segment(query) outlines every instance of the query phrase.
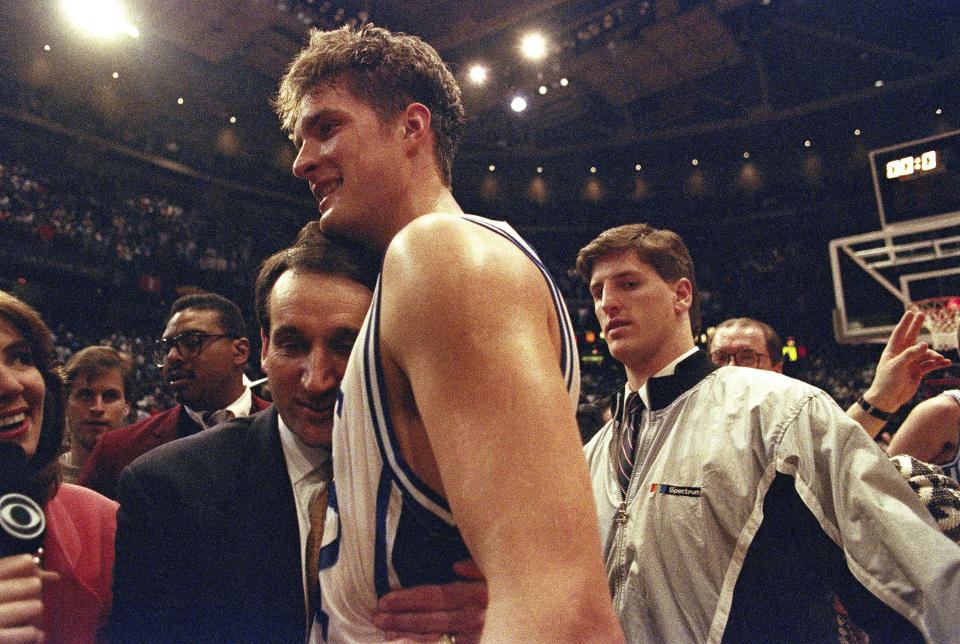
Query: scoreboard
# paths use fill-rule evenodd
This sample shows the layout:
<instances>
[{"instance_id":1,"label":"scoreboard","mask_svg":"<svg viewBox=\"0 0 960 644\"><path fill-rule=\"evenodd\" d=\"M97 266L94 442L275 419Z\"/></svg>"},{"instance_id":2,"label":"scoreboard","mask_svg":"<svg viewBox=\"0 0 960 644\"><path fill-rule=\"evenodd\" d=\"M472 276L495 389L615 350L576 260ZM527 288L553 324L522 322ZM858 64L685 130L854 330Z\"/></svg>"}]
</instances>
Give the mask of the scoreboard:
<instances>
[{"instance_id":1,"label":"scoreboard","mask_svg":"<svg viewBox=\"0 0 960 644\"><path fill-rule=\"evenodd\" d=\"M882 228L899 224L954 214L960 219L960 130L871 151L869 155Z\"/></svg>"}]
</instances>

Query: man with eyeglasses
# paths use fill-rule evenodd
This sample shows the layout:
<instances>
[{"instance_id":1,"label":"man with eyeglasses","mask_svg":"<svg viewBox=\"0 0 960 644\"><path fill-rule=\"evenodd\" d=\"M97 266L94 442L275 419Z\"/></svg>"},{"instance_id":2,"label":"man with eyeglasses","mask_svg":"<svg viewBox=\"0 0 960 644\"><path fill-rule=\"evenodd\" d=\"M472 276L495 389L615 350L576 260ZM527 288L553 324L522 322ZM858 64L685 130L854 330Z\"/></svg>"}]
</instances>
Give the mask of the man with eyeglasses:
<instances>
[{"instance_id":1,"label":"man with eyeglasses","mask_svg":"<svg viewBox=\"0 0 960 644\"><path fill-rule=\"evenodd\" d=\"M232 302L216 293L185 295L174 302L162 337L155 345L155 360L162 370L163 378L178 402L176 406L142 421L103 435L87 460L78 482L111 498L116 498L116 486L122 469L139 456L166 442L187 436L231 418L246 416L266 408L269 403L255 396L243 380L243 367L248 357L250 345L240 309Z\"/></svg>"},{"instance_id":2,"label":"man with eyeglasses","mask_svg":"<svg viewBox=\"0 0 960 644\"><path fill-rule=\"evenodd\" d=\"M925 318L922 313L910 310L905 312L883 351L877 365L874 379L867 391L847 410L847 415L861 424L871 437L876 437L896 411L913 397L926 373L951 365L951 361L917 340ZM783 342L778 334L766 323L750 318L733 318L719 324L708 342L708 351L713 362L721 367L731 364L782 373Z\"/></svg>"}]
</instances>

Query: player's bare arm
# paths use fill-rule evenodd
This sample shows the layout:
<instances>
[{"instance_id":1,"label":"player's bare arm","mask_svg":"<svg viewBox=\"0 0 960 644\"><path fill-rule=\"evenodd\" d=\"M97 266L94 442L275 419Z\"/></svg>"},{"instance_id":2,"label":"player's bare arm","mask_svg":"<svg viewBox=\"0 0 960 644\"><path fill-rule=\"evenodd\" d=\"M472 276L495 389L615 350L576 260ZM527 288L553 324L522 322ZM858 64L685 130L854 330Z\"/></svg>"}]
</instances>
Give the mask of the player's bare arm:
<instances>
[{"instance_id":1,"label":"player's bare arm","mask_svg":"<svg viewBox=\"0 0 960 644\"><path fill-rule=\"evenodd\" d=\"M945 396L938 396L922 402L909 414L891 440L888 452L891 456L902 454L908 454L920 460L933 463L945 463L955 456L960 436L960 407L951 399Z\"/></svg>"},{"instance_id":2,"label":"player's bare arm","mask_svg":"<svg viewBox=\"0 0 960 644\"><path fill-rule=\"evenodd\" d=\"M558 322L545 279L517 247L493 233L447 214L422 216L398 234L387 251L382 278L381 344L392 412L404 456L420 478L446 496L465 541L488 581L490 598L485 635L493 641L582 641L596 637L621 637L610 604L597 533L597 521L573 410L560 367L560 336Z\"/></svg>"}]
</instances>

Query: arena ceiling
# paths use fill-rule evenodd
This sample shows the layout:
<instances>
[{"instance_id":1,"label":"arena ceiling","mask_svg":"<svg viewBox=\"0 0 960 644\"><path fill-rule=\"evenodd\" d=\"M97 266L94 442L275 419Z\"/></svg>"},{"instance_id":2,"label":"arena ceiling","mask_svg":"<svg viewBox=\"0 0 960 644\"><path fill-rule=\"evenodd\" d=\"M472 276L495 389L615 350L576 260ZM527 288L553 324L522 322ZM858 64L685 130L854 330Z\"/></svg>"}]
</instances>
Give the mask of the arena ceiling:
<instances>
[{"instance_id":1,"label":"arena ceiling","mask_svg":"<svg viewBox=\"0 0 960 644\"><path fill-rule=\"evenodd\" d=\"M82 37L66 21L57 0L7 0L0 4L0 61L4 74L38 94L91 110L124 144L191 163L179 150L204 149L276 168L287 167L293 151L280 132L268 101L287 62L302 47L311 24L327 28L365 18L377 24L420 35L438 49L462 82L469 123L459 158L484 165L507 158L575 160L656 146L690 147L692 141L724 141L766 130L782 133L784 124L814 120L850 127L843 115L857 114L889 128L886 138L908 135L915 112L942 109L955 125L960 108L956 78L960 68L960 4L952 0L531 0L516 2L497 0L124 0L141 36L101 43ZM538 29L551 45L539 64L522 59L518 51L521 36ZM489 67L488 83L474 87L464 76L475 61ZM509 108L510 97L523 94L530 105L519 115ZM838 136L820 124L823 141Z\"/></svg>"}]
</instances>

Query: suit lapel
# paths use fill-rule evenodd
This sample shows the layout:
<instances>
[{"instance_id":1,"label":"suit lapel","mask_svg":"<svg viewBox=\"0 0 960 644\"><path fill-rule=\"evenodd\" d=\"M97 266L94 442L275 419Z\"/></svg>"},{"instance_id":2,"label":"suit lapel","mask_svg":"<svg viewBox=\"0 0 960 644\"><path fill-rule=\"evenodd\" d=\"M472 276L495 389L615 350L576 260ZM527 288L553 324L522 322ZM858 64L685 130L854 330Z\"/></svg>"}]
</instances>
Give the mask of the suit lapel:
<instances>
[{"instance_id":1,"label":"suit lapel","mask_svg":"<svg viewBox=\"0 0 960 644\"><path fill-rule=\"evenodd\" d=\"M290 618L282 620L285 624L290 620L298 626L297 634L302 636L302 623L305 612L302 577L299 528L293 493L280 441L276 410L272 408L254 416L246 439L235 485L234 511L244 524L256 543L267 551L248 553L252 557L266 558L270 563L263 572L269 577L262 582L276 588L276 602L272 609L287 614Z\"/></svg>"}]
</instances>

